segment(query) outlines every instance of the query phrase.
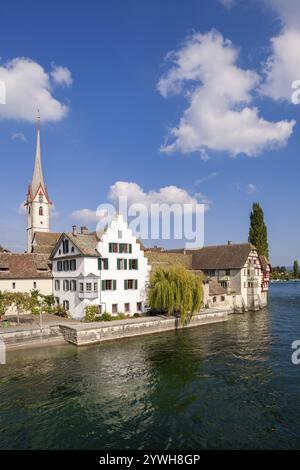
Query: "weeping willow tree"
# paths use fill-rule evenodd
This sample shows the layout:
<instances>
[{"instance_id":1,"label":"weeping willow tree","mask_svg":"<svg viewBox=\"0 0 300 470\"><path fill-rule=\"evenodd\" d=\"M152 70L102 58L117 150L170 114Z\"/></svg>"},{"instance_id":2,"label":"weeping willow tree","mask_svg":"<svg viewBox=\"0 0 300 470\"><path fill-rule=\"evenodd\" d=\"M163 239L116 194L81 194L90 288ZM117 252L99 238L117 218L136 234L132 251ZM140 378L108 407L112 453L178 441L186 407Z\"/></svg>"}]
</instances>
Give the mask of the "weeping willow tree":
<instances>
[{"instance_id":1,"label":"weeping willow tree","mask_svg":"<svg viewBox=\"0 0 300 470\"><path fill-rule=\"evenodd\" d=\"M199 310L202 304L203 292L202 276L197 276L180 266L175 266L168 268L157 268L151 273L150 280L150 284L148 292L148 305L154 310L165 312L169 314L180 314L181 325L192 318L193 314Z\"/></svg>"}]
</instances>

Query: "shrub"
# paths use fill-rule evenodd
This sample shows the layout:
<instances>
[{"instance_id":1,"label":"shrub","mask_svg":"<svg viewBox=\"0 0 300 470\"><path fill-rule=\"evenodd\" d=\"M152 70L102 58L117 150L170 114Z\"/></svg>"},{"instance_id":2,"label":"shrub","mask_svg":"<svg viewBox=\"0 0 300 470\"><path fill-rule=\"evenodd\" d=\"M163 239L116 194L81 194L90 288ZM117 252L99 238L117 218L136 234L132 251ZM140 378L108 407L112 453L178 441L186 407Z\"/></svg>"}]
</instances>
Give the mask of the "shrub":
<instances>
[{"instance_id":1,"label":"shrub","mask_svg":"<svg viewBox=\"0 0 300 470\"><path fill-rule=\"evenodd\" d=\"M137 318L141 317L141 314L137 313L134 313L133 316L133 318Z\"/></svg>"},{"instance_id":2,"label":"shrub","mask_svg":"<svg viewBox=\"0 0 300 470\"><path fill-rule=\"evenodd\" d=\"M117 320L123 320L129 318L127 317L129 316L124 313L120 313L114 318Z\"/></svg>"},{"instance_id":3,"label":"shrub","mask_svg":"<svg viewBox=\"0 0 300 470\"><path fill-rule=\"evenodd\" d=\"M110 321L114 320L114 317L110 314L106 312L102 314L100 318L101 321Z\"/></svg>"},{"instance_id":4,"label":"shrub","mask_svg":"<svg viewBox=\"0 0 300 470\"><path fill-rule=\"evenodd\" d=\"M44 313L51 314L55 314L56 312L56 308L54 306L50 306L46 305L44 307Z\"/></svg>"},{"instance_id":5,"label":"shrub","mask_svg":"<svg viewBox=\"0 0 300 470\"><path fill-rule=\"evenodd\" d=\"M99 312L98 306L96 305L89 305L85 307L85 321L88 322L93 322L97 320L97 316Z\"/></svg>"},{"instance_id":6,"label":"shrub","mask_svg":"<svg viewBox=\"0 0 300 470\"><path fill-rule=\"evenodd\" d=\"M34 315L38 315L40 314L40 310L39 307L35 306L31 308L31 313Z\"/></svg>"},{"instance_id":7,"label":"shrub","mask_svg":"<svg viewBox=\"0 0 300 470\"><path fill-rule=\"evenodd\" d=\"M68 318L68 313L67 313L62 305L59 305L55 307L54 312L56 315L64 318Z\"/></svg>"}]
</instances>

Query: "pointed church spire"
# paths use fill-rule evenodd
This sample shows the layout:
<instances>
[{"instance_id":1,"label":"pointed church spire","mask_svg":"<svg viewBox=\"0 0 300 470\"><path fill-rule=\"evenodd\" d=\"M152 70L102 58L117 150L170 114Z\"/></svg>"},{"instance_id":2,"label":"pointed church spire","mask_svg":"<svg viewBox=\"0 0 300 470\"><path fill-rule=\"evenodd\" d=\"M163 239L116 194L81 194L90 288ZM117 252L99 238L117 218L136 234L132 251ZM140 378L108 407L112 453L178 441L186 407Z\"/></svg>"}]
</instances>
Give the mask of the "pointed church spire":
<instances>
[{"instance_id":1,"label":"pointed church spire","mask_svg":"<svg viewBox=\"0 0 300 470\"><path fill-rule=\"evenodd\" d=\"M33 198L41 185L44 190L45 191L46 191L43 177L41 160L40 139L40 116L39 111L38 109L37 122L37 135L36 152L34 169L33 176L31 184L31 192Z\"/></svg>"}]
</instances>

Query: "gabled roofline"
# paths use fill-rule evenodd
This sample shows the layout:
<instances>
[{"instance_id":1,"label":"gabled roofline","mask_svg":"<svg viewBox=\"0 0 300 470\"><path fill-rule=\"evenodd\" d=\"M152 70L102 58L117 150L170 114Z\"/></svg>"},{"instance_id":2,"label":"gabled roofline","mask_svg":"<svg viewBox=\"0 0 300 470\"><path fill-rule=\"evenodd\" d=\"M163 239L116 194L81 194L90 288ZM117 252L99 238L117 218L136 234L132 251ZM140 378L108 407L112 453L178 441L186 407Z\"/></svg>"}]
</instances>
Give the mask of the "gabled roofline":
<instances>
[{"instance_id":1,"label":"gabled roofline","mask_svg":"<svg viewBox=\"0 0 300 470\"><path fill-rule=\"evenodd\" d=\"M73 243L73 241L71 241L67 233L63 232L62 232L57 242L52 250L50 254L49 259L53 260L54 253L55 253L59 246L63 238L68 238L69 241ZM82 251L77 247L81 253L83 255Z\"/></svg>"},{"instance_id":2,"label":"gabled roofline","mask_svg":"<svg viewBox=\"0 0 300 470\"><path fill-rule=\"evenodd\" d=\"M54 254L61 242L63 238L67 238L72 244L74 244L79 251L82 257L87 257L92 258L97 257L95 258L101 257L101 254L99 252L94 255L89 255L85 254L74 240L70 238L68 233L63 231L59 238L51 253L49 257L49 259L53 260L53 258ZM74 254L74 257L79 255ZM70 256L69 254L66 256Z\"/></svg>"},{"instance_id":3,"label":"gabled roofline","mask_svg":"<svg viewBox=\"0 0 300 470\"><path fill-rule=\"evenodd\" d=\"M48 192L46 187L44 188L41 183L40 183L36 192L33 197L33 193L31 191L31 184L29 184L28 189L27 196L29 196L31 200L31 203L35 199L37 195L41 188L47 200L47 202L51 205L53 204L51 200L49 199ZM27 200L25 204L26 206L27 202Z\"/></svg>"}]
</instances>

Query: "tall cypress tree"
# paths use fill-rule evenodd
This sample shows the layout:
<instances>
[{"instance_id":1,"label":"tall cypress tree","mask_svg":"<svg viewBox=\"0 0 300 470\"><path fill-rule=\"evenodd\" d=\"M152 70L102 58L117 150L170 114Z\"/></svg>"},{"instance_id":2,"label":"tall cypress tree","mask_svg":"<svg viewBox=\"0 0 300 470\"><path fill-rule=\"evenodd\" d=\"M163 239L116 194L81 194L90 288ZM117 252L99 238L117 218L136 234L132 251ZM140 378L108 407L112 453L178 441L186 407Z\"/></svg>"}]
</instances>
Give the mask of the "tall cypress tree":
<instances>
[{"instance_id":1,"label":"tall cypress tree","mask_svg":"<svg viewBox=\"0 0 300 470\"><path fill-rule=\"evenodd\" d=\"M293 266L293 275L295 279L297 279L299 275L299 267L298 262L299 261L295 260Z\"/></svg>"},{"instance_id":2,"label":"tall cypress tree","mask_svg":"<svg viewBox=\"0 0 300 470\"><path fill-rule=\"evenodd\" d=\"M257 250L260 255L264 255L269 260L269 251L267 235L267 228L264 222L264 213L259 203L253 203L252 210L250 217L249 242L256 246Z\"/></svg>"}]
</instances>

